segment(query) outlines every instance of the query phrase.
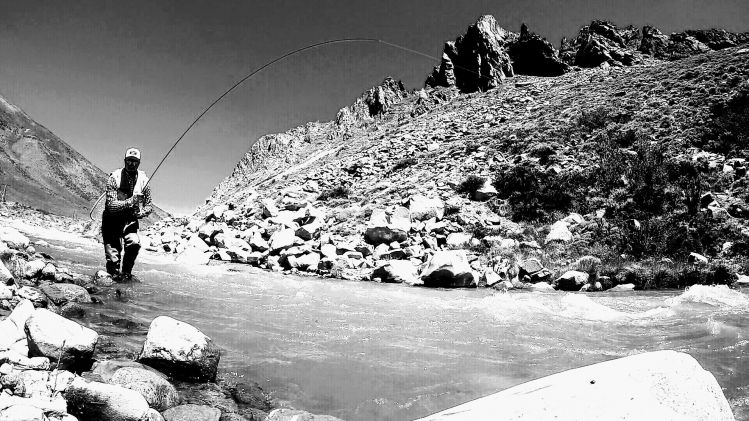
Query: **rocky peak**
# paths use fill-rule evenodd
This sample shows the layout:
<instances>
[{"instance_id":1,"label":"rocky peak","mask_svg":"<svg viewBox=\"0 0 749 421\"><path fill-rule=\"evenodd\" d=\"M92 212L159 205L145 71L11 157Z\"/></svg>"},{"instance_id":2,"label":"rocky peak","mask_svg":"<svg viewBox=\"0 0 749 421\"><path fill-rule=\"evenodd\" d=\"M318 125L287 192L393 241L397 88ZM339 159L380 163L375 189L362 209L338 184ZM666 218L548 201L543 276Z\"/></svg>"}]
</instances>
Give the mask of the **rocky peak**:
<instances>
[{"instance_id":1,"label":"rocky peak","mask_svg":"<svg viewBox=\"0 0 749 421\"><path fill-rule=\"evenodd\" d=\"M560 60L558 51L554 48L550 42L534 33L530 32L525 24L522 24L519 38L509 46L508 52L512 60L513 68L515 73L536 76L558 76L563 74L569 70L569 66Z\"/></svg>"},{"instance_id":2,"label":"rocky peak","mask_svg":"<svg viewBox=\"0 0 749 421\"><path fill-rule=\"evenodd\" d=\"M396 80L390 77L386 77L381 84L373 87L365 92L350 106L342 108L337 114L335 122L339 128L344 128L351 125L371 121L376 117L384 115L396 104L400 102L408 96L408 92L403 84L401 80Z\"/></svg>"},{"instance_id":3,"label":"rocky peak","mask_svg":"<svg viewBox=\"0 0 749 421\"><path fill-rule=\"evenodd\" d=\"M642 58L637 49L640 45L641 35L640 30L632 26L620 28L608 21L596 20L589 25L583 26L575 41L562 44L563 52L562 56L568 60L574 58L574 62L567 62L582 67L595 67L605 63L616 66L627 66L642 63Z\"/></svg>"},{"instance_id":4,"label":"rocky peak","mask_svg":"<svg viewBox=\"0 0 749 421\"><path fill-rule=\"evenodd\" d=\"M505 48L509 44L518 38L517 34L500 27L494 17L490 15L485 15L479 18L477 22L468 27L466 34L459 37L453 42L446 42L443 52L442 62L433 72L426 81L426 85L431 87L442 86L454 86L463 92L487 91L501 84L503 79L514 75L511 60Z\"/></svg>"}]
</instances>

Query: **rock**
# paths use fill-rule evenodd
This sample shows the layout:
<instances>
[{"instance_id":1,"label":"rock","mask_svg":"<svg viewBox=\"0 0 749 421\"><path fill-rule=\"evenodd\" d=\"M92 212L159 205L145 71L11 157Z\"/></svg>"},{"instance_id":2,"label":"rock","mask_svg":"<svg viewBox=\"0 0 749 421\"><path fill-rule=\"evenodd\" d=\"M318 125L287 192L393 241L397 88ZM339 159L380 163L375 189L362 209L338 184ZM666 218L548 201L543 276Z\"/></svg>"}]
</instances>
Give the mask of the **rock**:
<instances>
[{"instance_id":1,"label":"rock","mask_svg":"<svg viewBox=\"0 0 749 421\"><path fill-rule=\"evenodd\" d=\"M688 354L666 350L630 356L566 371L522 384L421 419L420 421L496 419L496 414L501 413L503 419L530 420L564 419L569 420L665 420L696 421L700 420L733 421L734 415L716 379Z\"/></svg>"},{"instance_id":2,"label":"rock","mask_svg":"<svg viewBox=\"0 0 749 421\"><path fill-rule=\"evenodd\" d=\"M476 287L477 281L469 264L464 250L452 250L450 251L437 251L428 261L424 270L420 276L425 286L436 287Z\"/></svg>"},{"instance_id":3,"label":"rock","mask_svg":"<svg viewBox=\"0 0 749 421\"><path fill-rule=\"evenodd\" d=\"M749 285L749 275L737 274L737 278L736 283L740 285Z\"/></svg>"},{"instance_id":4,"label":"rock","mask_svg":"<svg viewBox=\"0 0 749 421\"><path fill-rule=\"evenodd\" d=\"M55 287L62 292L65 298L68 302L83 303L91 303L91 298L87 290L83 287L78 285L72 284L56 284Z\"/></svg>"},{"instance_id":5,"label":"rock","mask_svg":"<svg viewBox=\"0 0 749 421\"><path fill-rule=\"evenodd\" d=\"M452 233L447 236L446 242L446 246L454 248L461 248L467 245L471 240L473 238L471 234L465 233L459 232L461 233Z\"/></svg>"},{"instance_id":6,"label":"rock","mask_svg":"<svg viewBox=\"0 0 749 421\"><path fill-rule=\"evenodd\" d=\"M212 253L209 252L209 247L201 237L197 235L192 235L188 241L184 249L179 253L175 259L176 262L181 264L196 265L204 265L208 264Z\"/></svg>"},{"instance_id":7,"label":"rock","mask_svg":"<svg viewBox=\"0 0 749 421\"><path fill-rule=\"evenodd\" d=\"M186 404L173 407L163 412L164 421L219 421L222 412L219 409L204 405Z\"/></svg>"},{"instance_id":8,"label":"rock","mask_svg":"<svg viewBox=\"0 0 749 421\"><path fill-rule=\"evenodd\" d=\"M229 390L234 401L241 405L244 405L264 411L270 411L273 407L269 397L257 383L251 382L253 383L239 383L230 387Z\"/></svg>"},{"instance_id":9,"label":"rock","mask_svg":"<svg viewBox=\"0 0 749 421\"><path fill-rule=\"evenodd\" d=\"M258 232L255 232L251 237L249 243L253 250L263 252L267 251L270 247L267 241L263 239L262 235Z\"/></svg>"},{"instance_id":10,"label":"rock","mask_svg":"<svg viewBox=\"0 0 749 421\"><path fill-rule=\"evenodd\" d=\"M12 298L13 296L13 292L9 287L2 283L0 283L0 300L8 300Z\"/></svg>"},{"instance_id":11,"label":"rock","mask_svg":"<svg viewBox=\"0 0 749 421\"><path fill-rule=\"evenodd\" d=\"M11 248L18 250L25 250L29 246L30 242L28 238L15 229L10 227L4 226L0 226L0 242L4 243Z\"/></svg>"},{"instance_id":12,"label":"rock","mask_svg":"<svg viewBox=\"0 0 749 421\"><path fill-rule=\"evenodd\" d=\"M45 294L49 301L53 303L57 306L61 306L67 303L67 299L61 290L56 285L52 284L43 284L39 286L39 290Z\"/></svg>"},{"instance_id":13,"label":"rock","mask_svg":"<svg viewBox=\"0 0 749 421\"><path fill-rule=\"evenodd\" d=\"M558 53L549 41L533 33L529 32L525 24L522 24L519 39L515 42L510 44L508 53L512 61L513 69L516 74L530 75L535 76L559 76L569 71L569 66L560 60Z\"/></svg>"},{"instance_id":14,"label":"rock","mask_svg":"<svg viewBox=\"0 0 749 421\"><path fill-rule=\"evenodd\" d=\"M267 199L263 199L261 203L262 203L262 213L264 217L274 217L278 216L279 210L274 201Z\"/></svg>"},{"instance_id":15,"label":"rock","mask_svg":"<svg viewBox=\"0 0 749 421\"><path fill-rule=\"evenodd\" d=\"M553 286L555 286L557 290L568 291L579 291L582 287L588 283L589 277L588 273L579 271L567 271L553 282Z\"/></svg>"},{"instance_id":16,"label":"rock","mask_svg":"<svg viewBox=\"0 0 749 421\"><path fill-rule=\"evenodd\" d=\"M379 278L382 282L389 283L406 283L410 285L418 285L423 283L417 276L417 269L409 260L390 260L376 268L373 272L371 278Z\"/></svg>"},{"instance_id":17,"label":"rock","mask_svg":"<svg viewBox=\"0 0 749 421\"><path fill-rule=\"evenodd\" d=\"M46 262L40 259L38 259L27 262L24 269L24 276L26 279L30 279L38 277L45 266Z\"/></svg>"},{"instance_id":18,"label":"rock","mask_svg":"<svg viewBox=\"0 0 749 421\"><path fill-rule=\"evenodd\" d=\"M620 28L609 22L599 20L581 28L578 36L574 41L563 46L559 56L568 60L573 60L575 65L582 67L597 67L603 64L614 66L628 66L642 63L642 58L637 50L639 46L641 37L639 29L632 26Z\"/></svg>"},{"instance_id":19,"label":"rock","mask_svg":"<svg viewBox=\"0 0 749 421\"><path fill-rule=\"evenodd\" d=\"M77 376L62 394L68 403L70 413L84 420L119 421L143 421L149 411L148 403L142 395L136 391L119 386L97 382L89 381Z\"/></svg>"},{"instance_id":20,"label":"rock","mask_svg":"<svg viewBox=\"0 0 749 421\"><path fill-rule=\"evenodd\" d=\"M50 263L47 263L42 269L40 273L41 277L44 279L54 279L56 271L56 269L54 265Z\"/></svg>"},{"instance_id":21,"label":"rock","mask_svg":"<svg viewBox=\"0 0 749 421\"><path fill-rule=\"evenodd\" d=\"M413 220L420 221L424 221L433 218L439 221L444 217L444 203L441 199L435 198L431 198L421 195L414 195L409 200L409 208L410 216Z\"/></svg>"},{"instance_id":22,"label":"rock","mask_svg":"<svg viewBox=\"0 0 749 421\"><path fill-rule=\"evenodd\" d=\"M92 365L94 352L98 339L98 334L94 331L56 314L46 309L36 309L24 324L29 348L29 356L43 356L49 358L52 362L57 363L57 367L74 371L86 370Z\"/></svg>"},{"instance_id":23,"label":"rock","mask_svg":"<svg viewBox=\"0 0 749 421\"><path fill-rule=\"evenodd\" d=\"M151 408L154 408L160 411L164 411L178 404L179 402L179 394L173 385L162 375L160 376L153 371L142 368L134 367L123 367L115 371L108 383L124 387L139 392L146 400Z\"/></svg>"},{"instance_id":24,"label":"rock","mask_svg":"<svg viewBox=\"0 0 749 421\"><path fill-rule=\"evenodd\" d=\"M395 229L400 230L407 233L411 230L411 219L409 210L403 207L396 207L390 217L390 226Z\"/></svg>"},{"instance_id":25,"label":"rock","mask_svg":"<svg viewBox=\"0 0 749 421\"><path fill-rule=\"evenodd\" d=\"M223 216L225 211L229 210L228 206L224 204L220 204L222 205L215 206L212 211L212 214L215 219L219 219Z\"/></svg>"},{"instance_id":26,"label":"rock","mask_svg":"<svg viewBox=\"0 0 749 421\"><path fill-rule=\"evenodd\" d=\"M558 241L558 242L567 243L571 242L573 239L573 234L569 231L568 224L563 221L557 221L551 226L550 231L547 235L545 241L547 243Z\"/></svg>"},{"instance_id":27,"label":"rock","mask_svg":"<svg viewBox=\"0 0 749 421\"><path fill-rule=\"evenodd\" d=\"M471 198L476 201L485 201L494 198L498 193L495 187L491 184L490 180L487 179L482 186L473 193Z\"/></svg>"},{"instance_id":28,"label":"rock","mask_svg":"<svg viewBox=\"0 0 749 421\"><path fill-rule=\"evenodd\" d=\"M37 288L26 286L24 286L16 290L16 295L20 298L29 300L33 303L35 307L46 307L47 301L46 295L44 294Z\"/></svg>"},{"instance_id":29,"label":"rock","mask_svg":"<svg viewBox=\"0 0 749 421\"><path fill-rule=\"evenodd\" d=\"M531 284L527 284L527 288L529 291L536 292L551 292L555 291L554 287L550 284L546 282L539 282Z\"/></svg>"},{"instance_id":30,"label":"rock","mask_svg":"<svg viewBox=\"0 0 749 421\"><path fill-rule=\"evenodd\" d=\"M443 86L455 86L463 92L487 91L500 85L505 78L514 75L511 59L506 50L507 45L516 39L517 35L499 27L494 17L489 15L484 15L479 18L477 22L470 26L465 34L459 37L453 42L446 43L443 52L443 61L439 67L435 69L425 84L430 87Z\"/></svg>"},{"instance_id":31,"label":"rock","mask_svg":"<svg viewBox=\"0 0 749 421\"><path fill-rule=\"evenodd\" d=\"M0 285L5 285L12 284L14 280L13 274L10 271L5 265L1 259L0 262Z\"/></svg>"},{"instance_id":32,"label":"rock","mask_svg":"<svg viewBox=\"0 0 749 421\"><path fill-rule=\"evenodd\" d=\"M628 284L623 284L617 285L607 290L608 291L612 292L631 291L635 289L635 285L630 283Z\"/></svg>"},{"instance_id":33,"label":"rock","mask_svg":"<svg viewBox=\"0 0 749 421\"><path fill-rule=\"evenodd\" d=\"M669 37L656 28L647 25L642 28L643 35L639 49L643 53L647 54L659 59L668 59L668 51Z\"/></svg>"},{"instance_id":34,"label":"rock","mask_svg":"<svg viewBox=\"0 0 749 421\"><path fill-rule=\"evenodd\" d=\"M323 225L319 222L316 221L309 224L304 225L295 231L295 235L300 238L304 240L311 240L317 236L318 236L323 227Z\"/></svg>"},{"instance_id":35,"label":"rock","mask_svg":"<svg viewBox=\"0 0 749 421\"><path fill-rule=\"evenodd\" d=\"M138 361L153 367L169 375L180 379L200 381L214 381L220 357L220 351L207 336L189 324L164 316L159 316L152 321L142 350Z\"/></svg>"},{"instance_id":36,"label":"rock","mask_svg":"<svg viewBox=\"0 0 749 421\"><path fill-rule=\"evenodd\" d=\"M689 254L688 261L690 263L701 265L706 265L709 263L709 259L706 257L700 254L693 252Z\"/></svg>"},{"instance_id":37,"label":"rock","mask_svg":"<svg viewBox=\"0 0 749 421\"><path fill-rule=\"evenodd\" d=\"M284 250L293 246L297 243L297 238L295 234L295 230L290 228L286 228L288 229L283 229L272 234L269 242L270 244L270 250L272 254L277 254Z\"/></svg>"},{"instance_id":38,"label":"rock","mask_svg":"<svg viewBox=\"0 0 749 421\"><path fill-rule=\"evenodd\" d=\"M343 421L338 418L328 415L315 415L305 411L283 408L279 408L270 412L264 421Z\"/></svg>"},{"instance_id":39,"label":"rock","mask_svg":"<svg viewBox=\"0 0 749 421\"><path fill-rule=\"evenodd\" d=\"M490 287L502 281L502 277L493 270L488 269L483 272L480 280L480 284Z\"/></svg>"},{"instance_id":40,"label":"rock","mask_svg":"<svg viewBox=\"0 0 749 421\"><path fill-rule=\"evenodd\" d=\"M669 43L667 49L667 57L663 57L666 59L675 60L684 58L710 51L710 48L693 37L685 33L672 33L669 38Z\"/></svg>"},{"instance_id":41,"label":"rock","mask_svg":"<svg viewBox=\"0 0 749 421\"><path fill-rule=\"evenodd\" d=\"M294 263L290 266L300 270L309 271L313 271L317 270L319 264L321 259L320 254L313 252L294 258Z\"/></svg>"},{"instance_id":42,"label":"rock","mask_svg":"<svg viewBox=\"0 0 749 421\"><path fill-rule=\"evenodd\" d=\"M530 275L534 273L538 272L544 269L543 265L542 265L538 259L530 258L519 262L518 266L519 268L518 276L521 278L525 275Z\"/></svg>"},{"instance_id":43,"label":"rock","mask_svg":"<svg viewBox=\"0 0 749 421\"><path fill-rule=\"evenodd\" d=\"M370 220L365 232L365 240L374 245L377 245L383 243L389 243L393 241L405 241L407 238L407 232L403 230L403 224L392 225L384 210L377 209L372 212Z\"/></svg>"},{"instance_id":44,"label":"rock","mask_svg":"<svg viewBox=\"0 0 749 421\"><path fill-rule=\"evenodd\" d=\"M6 408L0 409L0 421L47 421L43 410L30 404L26 405L22 404L16 404Z\"/></svg>"},{"instance_id":45,"label":"rock","mask_svg":"<svg viewBox=\"0 0 749 421\"><path fill-rule=\"evenodd\" d=\"M105 271L99 269L93 277L92 282L95 284L93 285L107 287L114 285L114 281L110 275Z\"/></svg>"}]
</instances>

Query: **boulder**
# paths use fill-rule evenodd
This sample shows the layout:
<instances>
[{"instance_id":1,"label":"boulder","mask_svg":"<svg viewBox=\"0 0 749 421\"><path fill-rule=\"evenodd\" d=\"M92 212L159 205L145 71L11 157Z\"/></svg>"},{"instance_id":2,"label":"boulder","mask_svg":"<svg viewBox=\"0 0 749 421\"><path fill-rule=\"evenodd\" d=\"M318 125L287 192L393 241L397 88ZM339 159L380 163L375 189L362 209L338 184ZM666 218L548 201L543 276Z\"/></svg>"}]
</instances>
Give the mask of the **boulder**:
<instances>
[{"instance_id":1,"label":"boulder","mask_svg":"<svg viewBox=\"0 0 749 421\"><path fill-rule=\"evenodd\" d=\"M270 217L274 217L278 216L279 210L274 201L270 199L264 199L261 201L262 205L262 215L267 218Z\"/></svg>"},{"instance_id":2,"label":"boulder","mask_svg":"<svg viewBox=\"0 0 749 421\"><path fill-rule=\"evenodd\" d=\"M212 253L209 252L209 247L201 237L197 235L192 235L189 239L184 249L179 253L175 259L175 261L181 264L204 265L208 264Z\"/></svg>"},{"instance_id":3,"label":"boulder","mask_svg":"<svg viewBox=\"0 0 749 421\"><path fill-rule=\"evenodd\" d=\"M473 193L471 198L476 201L485 201L493 198L497 196L498 192L495 187L491 183L489 179L485 180L483 185L474 192Z\"/></svg>"},{"instance_id":4,"label":"boulder","mask_svg":"<svg viewBox=\"0 0 749 421\"><path fill-rule=\"evenodd\" d=\"M295 234L295 230L290 228L286 228L288 229L283 229L276 232L271 235L269 243L270 243L270 249L271 253L276 254L280 253L281 251L291 247L297 244L297 238Z\"/></svg>"},{"instance_id":5,"label":"boulder","mask_svg":"<svg viewBox=\"0 0 749 421\"><path fill-rule=\"evenodd\" d=\"M8 246L17 250L25 250L29 246L30 242L28 238L17 230L13 228L5 226L0 226L0 242L4 243Z\"/></svg>"},{"instance_id":6,"label":"boulder","mask_svg":"<svg viewBox=\"0 0 749 421\"><path fill-rule=\"evenodd\" d=\"M48 301L46 295L37 288L32 287L28 286L24 286L16 290L16 295L20 298L29 300L33 303L35 307L45 307Z\"/></svg>"},{"instance_id":7,"label":"boulder","mask_svg":"<svg viewBox=\"0 0 749 421\"><path fill-rule=\"evenodd\" d=\"M7 268L2 260L0 260L0 285L7 285L13 283L14 279L13 275L8 268Z\"/></svg>"},{"instance_id":8,"label":"boulder","mask_svg":"<svg viewBox=\"0 0 749 421\"><path fill-rule=\"evenodd\" d=\"M45 260L37 259L27 262L24 268L24 277L27 279L31 279L40 276L42 271L46 264Z\"/></svg>"},{"instance_id":9,"label":"boulder","mask_svg":"<svg viewBox=\"0 0 749 421\"><path fill-rule=\"evenodd\" d=\"M706 257L702 255L692 251L688 257L688 262L691 263L699 265L706 265L709 263L709 259Z\"/></svg>"},{"instance_id":10,"label":"boulder","mask_svg":"<svg viewBox=\"0 0 749 421\"><path fill-rule=\"evenodd\" d=\"M180 379L200 381L215 381L221 351L213 344L212 340L193 326L166 316L159 316L152 321L138 361L142 363L153 367L173 377Z\"/></svg>"},{"instance_id":11,"label":"boulder","mask_svg":"<svg viewBox=\"0 0 749 421\"><path fill-rule=\"evenodd\" d=\"M632 26L620 28L610 22L597 20L588 25L581 28L578 36L570 46L574 52L574 64L581 67L597 67L603 64L619 66L628 66L642 63L642 58L637 50L639 46L641 37L639 29Z\"/></svg>"},{"instance_id":12,"label":"boulder","mask_svg":"<svg viewBox=\"0 0 749 421\"><path fill-rule=\"evenodd\" d=\"M173 385L167 380L165 376L160 375L153 371L137 367L123 367L115 371L108 383L124 387L139 392L146 400L151 408L154 408L160 411L164 411L178 404L180 399L177 391Z\"/></svg>"},{"instance_id":13,"label":"boulder","mask_svg":"<svg viewBox=\"0 0 749 421\"><path fill-rule=\"evenodd\" d=\"M114 285L114 280L107 272L103 270L98 270L92 278L93 285L106 287Z\"/></svg>"},{"instance_id":14,"label":"boulder","mask_svg":"<svg viewBox=\"0 0 749 421\"><path fill-rule=\"evenodd\" d=\"M567 271L553 282L553 285L556 289L564 291L579 291L582 287L588 283L589 277L588 273L579 271Z\"/></svg>"},{"instance_id":15,"label":"boulder","mask_svg":"<svg viewBox=\"0 0 749 421\"><path fill-rule=\"evenodd\" d=\"M628 284L623 284L617 285L607 290L607 291L614 292L631 291L635 289L635 285L630 283Z\"/></svg>"},{"instance_id":16,"label":"boulder","mask_svg":"<svg viewBox=\"0 0 749 421\"><path fill-rule=\"evenodd\" d=\"M59 289L56 285L47 283L39 285L39 290L45 294L48 300L57 306L61 306L67 303L68 301L61 289Z\"/></svg>"},{"instance_id":17,"label":"boulder","mask_svg":"<svg viewBox=\"0 0 749 421\"><path fill-rule=\"evenodd\" d=\"M686 34L693 37L698 41L704 44L712 50L719 50L736 46L738 38L736 34L720 29L701 29L699 30L689 30L685 31Z\"/></svg>"},{"instance_id":18,"label":"boulder","mask_svg":"<svg viewBox=\"0 0 749 421\"><path fill-rule=\"evenodd\" d=\"M47 419L43 410L33 405L21 403L6 407L0 406L0 421L46 421Z\"/></svg>"},{"instance_id":19,"label":"boulder","mask_svg":"<svg viewBox=\"0 0 749 421\"><path fill-rule=\"evenodd\" d=\"M68 302L85 303L90 303L91 299L90 295L87 290L83 287L75 284L69 284L62 283L54 285L60 291Z\"/></svg>"},{"instance_id":20,"label":"boulder","mask_svg":"<svg viewBox=\"0 0 749 421\"><path fill-rule=\"evenodd\" d=\"M477 281L467 259L465 251L461 250L451 250L449 251L437 251L428 261L424 270L421 275L421 279L425 286L436 287L476 287Z\"/></svg>"},{"instance_id":21,"label":"boulder","mask_svg":"<svg viewBox=\"0 0 749 421\"><path fill-rule=\"evenodd\" d=\"M292 268L296 268L300 270L309 271L313 271L317 270L319 264L321 259L320 254L314 252L310 252L297 257L293 257L293 264L292 262L292 258L289 258L289 262Z\"/></svg>"},{"instance_id":22,"label":"boulder","mask_svg":"<svg viewBox=\"0 0 749 421\"><path fill-rule=\"evenodd\" d=\"M455 232L457 233L452 233L447 236L446 241L446 246L454 248L459 248L464 247L470 242L473 237L471 234L460 232Z\"/></svg>"},{"instance_id":23,"label":"boulder","mask_svg":"<svg viewBox=\"0 0 749 421\"><path fill-rule=\"evenodd\" d=\"M93 355L98 339L98 334L94 331L79 324L56 314L46 309L36 309L25 323L25 331L29 348L29 356L41 356L49 358L51 362L56 363L58 368L67 369L74 371L88 370L93 362Z\"/></svg>"},{"instance_id":24,"label":"boulder","mask_svg":"<svg viewBox=\"0 0 749 421\"><path fill-rule=\"evenodd\" d=\"M404 226L403 221L396 221L395 225L391 224L384 210L380 209L376 209L372 213L370 220L365 232L365 240L374 245L385 243L390 243L394 241L405 241L407 238L407 231L403 231Z\"/></svg>"},{"instance_id":25,"label":"boulder","mask_svg":"<svg viewBox=\"0 0 749 421\"><path fill-rule=\"evenodd\" d=\"M409 200L409 210L411 218L416 221L425 221L434 218L438 221L444 217L444 202L438 198L431 198L421 195L414 195Z\"/></svg>"},{"instance_id":26,"label":"boulder","mask_svg":"<svg viewBox=\"0 0 749 421\"><path fill-rule=\"evenodd\" d=\"M529 291L536 292L552 292L554 291L554 287L550 284L546 282L539 282L531 284L526 284Z\"/></svg>"},{"instance_id":27,"label":"boulder","mask_svg":"<svg viewBox=\"0 0 749 421\"><path fill-rule=\"evenodd\" d=\"M696 38L685 33L674 33L669 36L669 43L667 49L667 59L674 60L680 59L703 53L710 51L710 48L696 39Z\"/></svg>"},{"instance_id":28,"label":"boulder","mask_svg":"<svg viewBox=\"0 0 749 421\"><path fill-rule=\"evenodd\" d=\"M551 226L550 231L547 235L545 241L547 244L551 242L555 242L570 243L573 239L573 235L570 231L566 222L562 221L557 221Z\"/></svg>"},{"instance_id":29,"label":"boulder","mask_svg":"<svg viewBox=\"0 0 749 421\"><path fill-rule=\"evenodd\" d=\"M642 53L644 53L659 59L668 59L668 51L669 37L656 28L645 25L642 30L643 35L639 49Z\"/></svg>"},{"instance_id":30,"label":"boulder","mask_svg":"<svg viewBox=\"0 0 749 421\"><path fill-rule=\"evenodd\" d=\"M12 298L13 296L13 290L9 287L2 283L0 283L0 300L8 300Z\"/></svg>"},{"instance_id":31,"label":"boulder","mask_svg":"<svg viewBox=\"0 0 749 421\"><path fill-rule=\"evenodd\" d=\"M263 252L267 251L271 247L268 243L262 236L259 232L252 233L249 243L253 250Z\"/></svg>"},{"instance_id":32,"label":"boulder","mask_svg":"<svg viewBox=\"0 0 749 421\"><path fill-rule=\"evenodd\" d=\"M62 394L68 402L68 409L70 413L84 420L119 421L143 421L149 411L148 403L139 392L120 386L86 380L77 376Z\"/></svg>"},{"instance_id":33,"label":"boulder","mask_svg":"<svg viewBox=\"0 0 749 421\"><path fill-rule=\"evenodd\" d=\"M164 421L219 421L222 412L219 409L204 405L186 404L173 407L163 412Z\"/></svg>"},{"instance_id":34,"label":"boulder","mask_svg":"<svg viewBox=\"0 0 749 421\"><path fill-rule=\"evenodd\" d=\"M342 421L341 419L328 415L316 415L305 411L285 408L279 408L270 412L264 421Z\"/></svg>"},{"instance_id":35,"label":"boulder","mask_svg":"<svg viewBox=\"0 0 749 421\"><path fill-rule=\"evenodd\" d=\"M730 406L714 376L707 371L690 355L670 350L645 353L621 358L566 371L521 384L502 391L443 411L421 419L420 421L448 420L452 421L494 419L500 414L503 419L523 421L553 420L625 420L734 421Z\"/></svg>"},{"instance_id":36,"label":"boulder","mask_svg":"<svg viewBox=\"0 0 749 421\"><path fill-rule=\"evenodd\" d=\"M371 278L379 278L381 282L390 283L406 283L410 285L417 285L422 283L417 276L417 268L408 260L390 260L376 268L373 272Z\"/></svg>"}]
</instances>

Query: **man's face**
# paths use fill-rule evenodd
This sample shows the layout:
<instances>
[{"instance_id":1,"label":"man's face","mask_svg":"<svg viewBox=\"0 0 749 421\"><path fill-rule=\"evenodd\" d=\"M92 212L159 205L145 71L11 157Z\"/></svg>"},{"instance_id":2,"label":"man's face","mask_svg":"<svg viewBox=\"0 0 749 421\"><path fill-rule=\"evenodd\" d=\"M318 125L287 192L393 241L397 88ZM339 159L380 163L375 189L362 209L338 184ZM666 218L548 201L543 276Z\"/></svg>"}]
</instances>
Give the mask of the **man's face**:
<instances>
[{"instance_id":1,"label":"man's face","mask_svg":"<svg viewBox=\"0 0 749 421\"><path fill-rule=\"evenodd\" d=\"M131 173L136 172L139 166L140 161L137 159L128 157L124 160L125 164L125 170Z\"/></svg>"}]
</instances>

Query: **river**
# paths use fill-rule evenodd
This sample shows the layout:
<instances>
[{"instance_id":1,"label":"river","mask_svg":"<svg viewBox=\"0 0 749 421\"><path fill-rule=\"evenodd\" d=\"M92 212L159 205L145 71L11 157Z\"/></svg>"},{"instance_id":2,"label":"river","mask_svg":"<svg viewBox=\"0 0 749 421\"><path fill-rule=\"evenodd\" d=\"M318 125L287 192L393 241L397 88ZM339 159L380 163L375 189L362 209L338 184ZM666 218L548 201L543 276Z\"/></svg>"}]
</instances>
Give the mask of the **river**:
<instances>
[{"instance_id":1,"label":"river","mask_svg":"<svg viewBox=\"0 0 749 421\"><path fill-rule=\"evenodd\" d=\"M219 368L228 376L257 382L273 397L292 406L315 413L332 415L348 420L410 420L507 388L522 382L568 369L646 351L673 349L691 354L717 378L738 420L749 420L749 296L746 290L697 286L686 291L607 293L499 293L489 290L438 290L395 285L284 276L237 265L216 265L186 268L147 253L138 260L135 273L144 281L131 287L128 301L108 300L104 306L91 306L85 322L115 343L108 344L137 354L151 319L164 314L196 326L225 350ZM103 255L100 245L52 240L49 247L38 247L75 271L90 274L101 268ZM130 331L101 321L98 314L129 319L144 326Z\"/></svg>"}]
</instances>

